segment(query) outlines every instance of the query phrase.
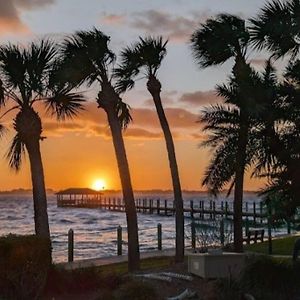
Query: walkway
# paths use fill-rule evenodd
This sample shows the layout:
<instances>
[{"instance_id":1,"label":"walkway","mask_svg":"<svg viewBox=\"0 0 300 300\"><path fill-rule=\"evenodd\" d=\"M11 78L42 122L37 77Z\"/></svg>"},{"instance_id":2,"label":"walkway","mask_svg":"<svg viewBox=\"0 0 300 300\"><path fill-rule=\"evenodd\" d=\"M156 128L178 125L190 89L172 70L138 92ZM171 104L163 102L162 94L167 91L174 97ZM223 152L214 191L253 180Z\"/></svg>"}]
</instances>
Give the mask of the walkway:
<instances>
[{"instance_id":1,"label":"walkway","mask_svg":"<svg viewBox=\"0 0 300 300\"><path fill-rule=\"evenodd\" d=\"M120 263L127 262L128 258L126 254L121 256L113 256L91 259L79 260L72 262L62 263L56 264L59 266L67 270L71 270L75 269L93 267L97 267L107 265ZM143 259L151 258L156 257L170 257L175 256L175 249L165 249L167 250L158 251L158 250L150 252L141 252L140 254L140 258ZM186 253L190 252L186 249Z\"/></svg>"}]
</instances>

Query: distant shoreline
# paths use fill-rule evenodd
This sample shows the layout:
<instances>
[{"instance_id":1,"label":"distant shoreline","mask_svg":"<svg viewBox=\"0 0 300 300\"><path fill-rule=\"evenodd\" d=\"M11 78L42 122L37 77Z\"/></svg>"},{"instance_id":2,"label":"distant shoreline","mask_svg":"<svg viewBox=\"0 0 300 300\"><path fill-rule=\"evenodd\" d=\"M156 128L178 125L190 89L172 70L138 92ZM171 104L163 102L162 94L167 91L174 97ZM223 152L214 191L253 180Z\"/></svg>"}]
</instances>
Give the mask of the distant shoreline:
<instances>
[{"instance_id":1,"label":"distant shoreline","mask_svg":"<svg viewBox=\"0 0 300 300\"><path fill-rule=\"evenodd\" d=\"M0 195L17 195L32 194L32 190L30 189L24 189L20 188L22 189L16 189L4 191L0 191ZM154 189L150 190L135 190L134 193L139 194L171 194L174 192L171 190L165 190ZM207 194L208 192L209 191L193 190L182 190L182 193L187 194ZM120 193L123 191L119 190L104 190L103 192L106 194L115 194ZM58 191L52 189L48 189L46 190L47 194L54 194L58 192ZM245 190L244 193L249 194L255 194L258 192L256 191L249 191ZM228 193L225 189L221 194Z\"/></svg>"}]
</instances>

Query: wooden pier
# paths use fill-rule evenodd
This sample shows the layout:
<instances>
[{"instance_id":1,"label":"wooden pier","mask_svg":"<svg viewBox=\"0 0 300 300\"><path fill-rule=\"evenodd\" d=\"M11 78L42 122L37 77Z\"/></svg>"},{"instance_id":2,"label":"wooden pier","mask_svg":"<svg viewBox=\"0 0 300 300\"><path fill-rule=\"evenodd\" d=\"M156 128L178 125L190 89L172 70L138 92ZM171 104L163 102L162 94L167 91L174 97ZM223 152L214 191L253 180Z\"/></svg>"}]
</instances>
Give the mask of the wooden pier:
<instances>
[{"instance_id":1,"label":"wooden pier","mask_svg":"<svg viewBox=\"0 0 300 300\"><path fill-rule=\"evenodd\" d=\"M125 204L123 199L112 197L103 197L102 193L91 190L90 194L88 189L76 190L76 194L73 188L68 190L57 193L57 207L84 208L93 208L121 212L125 212ZM227 219L233 218L233 210L232 203L225 201L191 200L184 203L184 210L185 216L195 219L209 219L214 220L218 216ZM154 214L166 216L173 216L175 212L174 202L169 200L162 199L136 198L135 203L137 212L147 214ZM251 219L255 223L263 223L263 220L267 218L267 215L264 208L261 203L251 202L245 202L243 208L243 217Z\"/></svg>"}]
</instances>

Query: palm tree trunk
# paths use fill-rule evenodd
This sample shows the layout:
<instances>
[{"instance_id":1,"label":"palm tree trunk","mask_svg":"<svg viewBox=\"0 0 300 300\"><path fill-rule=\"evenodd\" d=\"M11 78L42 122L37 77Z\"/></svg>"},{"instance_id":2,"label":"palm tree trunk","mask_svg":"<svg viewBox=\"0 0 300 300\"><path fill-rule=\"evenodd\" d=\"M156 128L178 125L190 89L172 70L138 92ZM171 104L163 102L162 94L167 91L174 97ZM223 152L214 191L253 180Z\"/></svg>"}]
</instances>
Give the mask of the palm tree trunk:
<instances>
[{"instance_id":1,"label":"palm tree trunk","mask_svg":"<svg viewBox=\"0 0 300 300\"><path fill-rule=\"evenodd\" d=\"M40 145L38 140L34 141L31 141L25 144L29 155L31 171L32 183L33 193L34 209L35 227L35 231L38 236L44 237L50 239L50 234L48 218L47 209L47 200L44 179L44 174L41 155L40 149Z\"/></svg>"},{"instance_id":2,"label":"palm tree trunk","mask_svg":"<svg viewBox=\"0 0 300 300\"><path fill-rule=\"evenodd\" d=\"M248 125L245 123L246 117L241 109L241 113L240 117L242 121L239 134L238 149L236 161L235 179L234 202L234 246L235 252L243 252L243 232L242 215L243 195L244 177L245 167L246 153L248 137Z\"/></svg>"},{"instance_id":3,"label":"palm tree trunk","mask_svg":"<svg viewBox=\"0 0 300 300\"><path fill-rule=\"evenodd\" d=\"M51 262L51 243L49 225L47 209L47 199L44 179L44 175L39 139L35 139L25 144L28 152L30 163L32 183L33 193L34 212L35 228L36 235L40 237L45 239L49 245L49 262Z\"/></svg>"},{"instance_id":4,"label":"palm tree trunk","mask_svg":"<svg viewBox=\"0 0 300 300\"><path fill-rule=\"evenodd\" d=\"M112 106L106 109L108 120L112 135L115 152L117 160L118 166L122 187L123 195L125 203L126 216L127 222L128 244L128 267L130 272L138 270L140 261L139 246L138 235L137 216L130 174L122 132L122 129L115 111Z\"/></svg>"},{"instance_id":5,"label":"palm tree trunk","mask_svg":"<svg viewBox=\"0 0 300 300\"><path fill-rule=\"evenodd\" d=\"M176 231L176 251L175 258L176 262L183 262L184 258L184 222L183 205L183 201L180 181L179 176L178 167L176 157L174 144L171 132L169 126L162 104L160 94L160 84L158 80L154 77L149 79L147 85L148 89L152 96L154 101L160 123L164 134L167 150L173 186L175 202Z\"/></svg>"}]
</instances>

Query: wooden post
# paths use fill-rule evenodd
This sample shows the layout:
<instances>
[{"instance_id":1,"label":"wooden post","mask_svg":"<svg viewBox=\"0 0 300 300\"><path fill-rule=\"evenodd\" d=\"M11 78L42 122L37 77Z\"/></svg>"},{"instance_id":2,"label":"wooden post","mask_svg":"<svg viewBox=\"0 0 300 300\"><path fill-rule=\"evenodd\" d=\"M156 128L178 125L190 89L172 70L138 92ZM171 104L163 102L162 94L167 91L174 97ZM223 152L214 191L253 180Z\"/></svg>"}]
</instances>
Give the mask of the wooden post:
<instances>
[{"instance_id":1,"label":"wooden post","mask_svg":"<svg viewBox=\"0 0 300 300\"><path fill-rule=\"evenodd\" d=\"M268 224L268 254L271 255L272 255L272 240L271 225L271 212L269 208L268 211L268 220L267 218Z\"/></svg>"},{"instance_id":2,"label":"wooden post","mask_svg":"<svg viewBox=\"0 0 300 300\"><path fill-rule=\"evenodd\" d=\"M209 215L210 219L212 219L212 200L210 200L209 205L210 214Z\"/></svg>"},{"instance_id":3,"label":"wooden post","mask_svg":"<svg viewBox=\"0 0 300 300\"><path fill-rule=\"evenodd\" d=\"M200 201L202 202L202 220L205 219L204 212L205 207L204 206L204 200Z\"/></svg>"},{"instance_id":4,"label":"wooden post","mask_svg":"<svg viewBox=\"0 0 300 300\"><path fill-rule=\"evenodd\" d=\"M157 214L160 215L160 199L157 199Z\"/></svg>"},{"instance_id":5,"label":"wooden post","mask_svg":"<svg viewBox=\"0 0 300 300\"><path fill-rule=\"evenodd\" d=\"M190 215L191 219L194 219L194 211L193 204L193 200L190 200Z\"/></svg>"},{"instance_id":6,"label":"wooden post","mask_svg":"<svg viewBox=\"0 0 300 300\"><path fill-rule=\"evenodd\" d=\"M158 222L157 229L158 245L158 250L162 250L162 225L159 223Z\"/></svg>"},{"instance_id":7,"label":"wooden post","mask_svg":"<svg viewBox=\"0 0 300 300\"><path fill-rule=\"evenodd\" d=\"M192 248L194 251L195 253L196 245L196 232L195 223L193 220L191 223L191 242Z\"/></svg>"},{"instance_id":8,"label":"wooden post","mask_svg":"<svg viewBox=\"0 0 300 300\"><path fill-rule=\"evenodd\" d=\"M173 212L172 210L174 216L175 212L175 200L173 200Z\"/></svg>"},{"instance_id":9,"label":"wooden post","mask_svg":"<svg viewBox=\"0 0 300 300\"><path fill-rule=\"evenodd\" d=\"M118 256L122 255L122 227L119 225L117 229L117 254Z\"/></svg>"},{"instance_id":10,"label":"wooden post","mask_svg":"<svg viewBox=\"0 0 300 300\"><path fill-rule=\"evenodd\" d=\"M249 222L248 217L246 217L245 226L245 236L248 236L249 228Z\"/></svg>"},{"instance_id":11,"label":"wooden post","mask_svg":"<svg viewBox=\"0 0 300 300\"><path fill-rule=\"evenodd\" d=\"M227 220L228 216L228 203L226 200L225 205L225 217Z\"/></svg>"},{"instance_id":12,"label":"wooden post","mask_svg":"<svg viewBox=\"0 0 300 300\"><path fill-rule=\"evenodd\" d=\"M167 215L167 201L165 198L164 202L165 212L166 217Z\"/></svg>"},{"instance_id":13,"label":"wooden post","mask_svg":"<svg viewBox=\"0 0 300 300\"><path fill-rule=\"evenodd\" d=\"M224 226L224 222L223 217L220 222L220 241L222 246L224 246L225 239Z\"/></svg>"},{"instance_id":14,"label":"wooden post","mask_svg":"<svg viewBox=\"0 0 300 300\"><path fill-rule=\"evenodd\" d=\"M221 217L223 218L224 207L224 203L222 200L221 202Z\"/></svg>"},{"instance_id":15,"label":"wooden post","mask_svg":"<svg viewBox=\"0 0 300 300\"><path fill-rule=\"evenodd\" d=\"M254 226L256 223L256 204L257 203L253 202L253 218Z\"/></svg>"},{"instance_id":16,"label":"wooden post","mask_svg":"<svg viewBox=\"0 0 300 300\"><path fill-rule=\"evenodd\" d=\"M216 217L216 205L214 200L213 202L213 218L215 221Z\"/></svg>"},{"instance_id":17,"label":"wooden post","mask_svg":"<svg viewBox=\"0 0 300 300\"><path fill-rule=\"evenodd\" d=\"M69 229L68 234L68 262L73 262L74 258L74 233L73 229Z\"/></svg>"},{"instance_id":18,"label":"wooden post","mask_svg":"<svg viewBox=\"0 0 300 300\"><path fill-rule=\"evenodd\" d=\"M290 219L287 219L287 234L291 234L291 224Z\"/></svg>"},{"instance_id":19,"label":"wooden post","mask_svg":"<svg viewBox=\"0 0 300 300\"><path fill-rule=\"evenodd\" d=\"M261 214L260 218L260 222L262 225L263 221L263 216L262 218L263 212L263 202L260 202L260 216Z\"/></svg>"},{"instance_id":20,"label":"wooden post","mask_svg":"<svg viewBox=\"0 0 300 300\"><path fill-rule=\"evenodd\" d=\"M203 218L202 217L201 208L201 200L199 200L199 219Z\"/></svg>"}]
</instances>

